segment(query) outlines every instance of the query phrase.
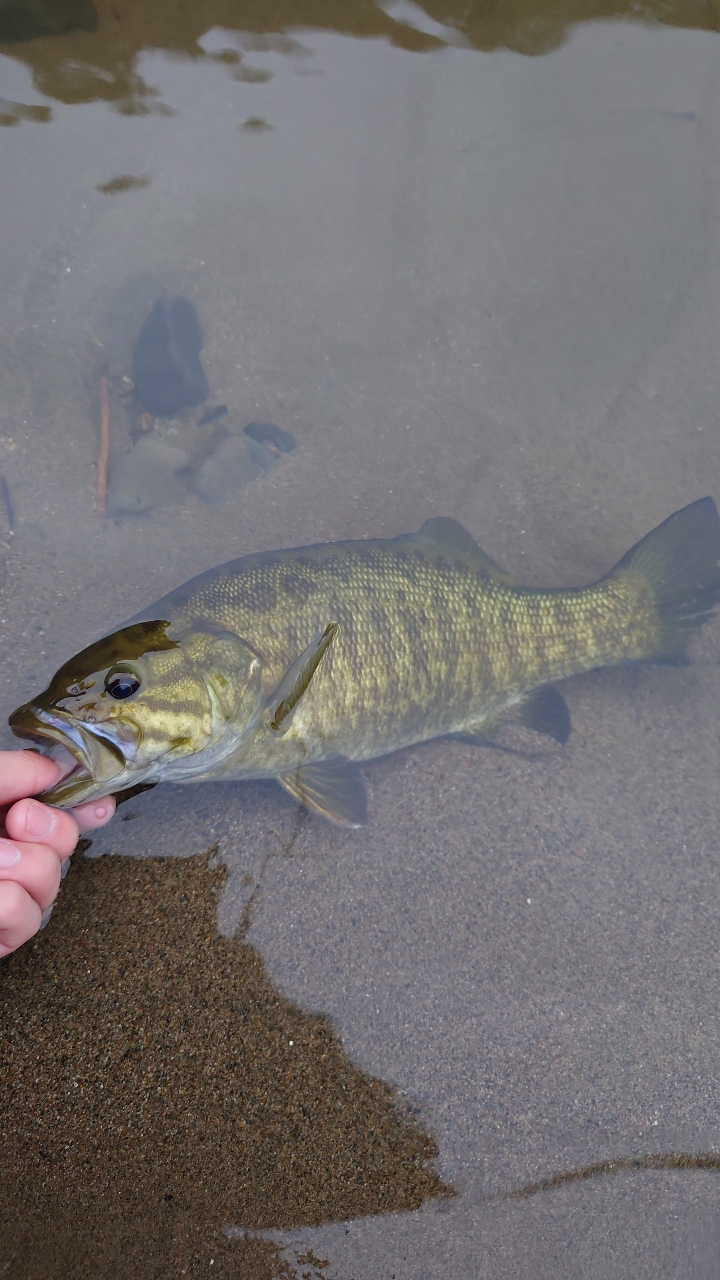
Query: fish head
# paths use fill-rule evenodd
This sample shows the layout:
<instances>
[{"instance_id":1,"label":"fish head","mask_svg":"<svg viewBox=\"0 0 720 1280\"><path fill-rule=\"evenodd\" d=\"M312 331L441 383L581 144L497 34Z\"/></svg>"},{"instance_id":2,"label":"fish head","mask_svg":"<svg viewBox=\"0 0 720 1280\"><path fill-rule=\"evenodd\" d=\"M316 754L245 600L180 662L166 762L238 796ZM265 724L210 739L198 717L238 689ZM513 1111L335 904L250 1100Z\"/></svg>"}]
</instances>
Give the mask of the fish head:
<instances>
[{"instance_id":1,"label":"fish head","mask_svg":"<svg viewBox=\"0 0 720 1280\"><path fill-rule=\"evenodd\" d=\"M81 651L58 670L46 690L13 712L8 721L14 733L64 765L68 751L75 764L44 796L44 801L67 808L148 781L182 779L201 773L231 752L252 729L262 704L261 660L245 642L202 618L182 627L160 619L130 624Z\"/></svg>"}]
</instances>

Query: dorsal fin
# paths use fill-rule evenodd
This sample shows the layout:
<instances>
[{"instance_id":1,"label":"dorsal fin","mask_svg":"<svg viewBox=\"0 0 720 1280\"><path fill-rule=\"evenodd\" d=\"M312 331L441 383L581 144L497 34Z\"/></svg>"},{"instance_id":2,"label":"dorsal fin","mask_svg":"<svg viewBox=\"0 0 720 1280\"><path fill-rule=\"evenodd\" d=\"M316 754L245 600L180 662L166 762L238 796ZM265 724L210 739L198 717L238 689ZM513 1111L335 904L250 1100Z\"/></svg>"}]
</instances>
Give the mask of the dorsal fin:
<instances>
[{"instance_id":1,"label":"dorsal fin","mask_svg":"<svg viewBox=\"0 0 720 1280\"><path fill-rule=\"evenodd\" d=\"M459 521L449 517L437 517L426 521L417 533L405 536L404 540L453 560L461 559L467 562L473 567L482 571L486 577L507 586L515 585L512 577L500 568L479 546L472 536Z\"/></svg>"}]
</instances>

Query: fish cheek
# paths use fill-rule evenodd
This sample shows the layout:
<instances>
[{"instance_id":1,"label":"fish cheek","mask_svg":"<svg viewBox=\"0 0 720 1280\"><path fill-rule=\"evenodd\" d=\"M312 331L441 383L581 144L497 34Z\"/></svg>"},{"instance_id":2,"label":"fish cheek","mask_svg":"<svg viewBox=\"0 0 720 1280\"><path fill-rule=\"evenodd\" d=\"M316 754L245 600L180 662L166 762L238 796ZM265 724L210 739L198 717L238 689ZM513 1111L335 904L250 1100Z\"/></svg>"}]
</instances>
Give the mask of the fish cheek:
<instances>
[{"instance_id":1,"label":"fish cheek","mask_svg":"<svg viewBox=\"0 0 720 1280\"><path fill-rule=\"evenodd\" d=\"M260 702L262 695L261 681L262 665L254 651L233 633L208 631L203 629L192 633L182 644L225 720L240 727L251 719Z\"/></svg>"},{"instance_id":2,"label":"fish cheek","mask_svg":"<svg viewBox=\"0 0 720 1280\"><path fill-rule=\"evenodd\" d=\"M170 756L191 754L201 750L207 745L212 733L212 721L210 699L205 685L191 660L180 646L170 652L153 654L134 664L142 678L141 688L135 696L120 704L118 722L133 726L139 745L136 758L138 766L146 766Z\"/></svg>"}]
</instances>

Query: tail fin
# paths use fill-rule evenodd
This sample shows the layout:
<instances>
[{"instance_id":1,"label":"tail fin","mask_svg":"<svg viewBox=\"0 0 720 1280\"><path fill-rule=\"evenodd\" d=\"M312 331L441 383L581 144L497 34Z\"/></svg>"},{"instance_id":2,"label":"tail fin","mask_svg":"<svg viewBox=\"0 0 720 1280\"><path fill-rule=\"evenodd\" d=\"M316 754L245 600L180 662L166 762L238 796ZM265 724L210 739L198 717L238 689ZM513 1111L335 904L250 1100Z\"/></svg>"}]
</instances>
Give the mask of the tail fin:
<instances>
[{"instance_id":1,"label":"tail fin","mask_svg":"<svg viewBox=\"0 0 720 1280\"><path fill-rule=\"evenodd\" d=\"M608 576L613 577L625 571L641 574L651 587L660 624L657 649L646 656L657 661L682 661L686 655L687 644L691 634L707 620L720 600L720 518L713 498L706 497L689 505L672 515L627 552Z\"/></svg>"}]
</instances>

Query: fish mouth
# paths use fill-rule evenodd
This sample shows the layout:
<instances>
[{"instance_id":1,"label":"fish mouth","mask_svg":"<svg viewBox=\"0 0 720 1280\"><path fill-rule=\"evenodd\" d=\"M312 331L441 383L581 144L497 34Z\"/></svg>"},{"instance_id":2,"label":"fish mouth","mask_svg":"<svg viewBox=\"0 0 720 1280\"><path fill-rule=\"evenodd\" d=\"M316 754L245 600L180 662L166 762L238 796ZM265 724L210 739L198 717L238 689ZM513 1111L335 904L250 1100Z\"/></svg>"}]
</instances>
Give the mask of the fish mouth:
<instances>
[{"instance_id":1,"label":"fish mouth","mask_svg":"<svg viewBox=\"0 0 720 1280\"><path fill-rule=\"evenodd\" d=\"M81 802L117 789L122 776L126 774L128 761L121 747L110 738L90 731L76 720L57 711L48 711L33 703L28 703L17 709L8 719L14 735L31 741L40 752L55 760L66 772L57 783L41 794L45 802L60 807L70 807ZM67 766L73 759L75 763L67 772Z\"/></svg>"}]
</instances>

